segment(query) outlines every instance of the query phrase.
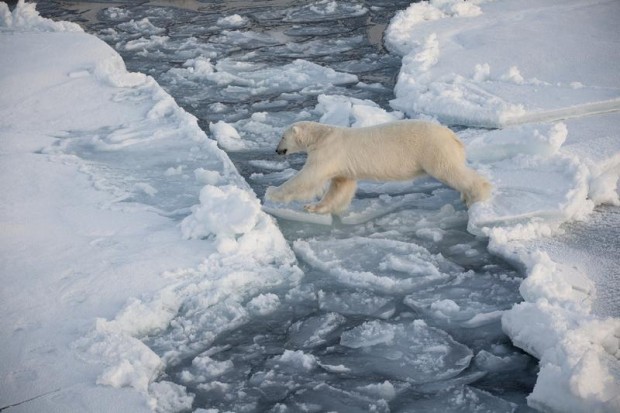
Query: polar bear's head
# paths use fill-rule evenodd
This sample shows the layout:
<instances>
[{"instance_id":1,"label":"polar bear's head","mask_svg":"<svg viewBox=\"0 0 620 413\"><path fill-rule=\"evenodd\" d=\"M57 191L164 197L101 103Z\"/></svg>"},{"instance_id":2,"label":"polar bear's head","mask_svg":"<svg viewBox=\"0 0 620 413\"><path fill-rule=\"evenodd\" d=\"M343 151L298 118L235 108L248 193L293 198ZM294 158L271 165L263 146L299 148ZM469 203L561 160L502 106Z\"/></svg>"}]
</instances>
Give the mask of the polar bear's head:
<instances>
[{"instance_id":1,"label":"polar bear's head","mask_svg":"<svg viewBox=\"0 0 620 413\"><path fill-rule=\"evenodd\" d=\"M283 136L276 149L276 153L282 155L300 152L309 152L321 139L328 132L329 126L320 124L315 122L304 121L296 123L291 126L284 132Z\"/></svg>"}]
</instances>

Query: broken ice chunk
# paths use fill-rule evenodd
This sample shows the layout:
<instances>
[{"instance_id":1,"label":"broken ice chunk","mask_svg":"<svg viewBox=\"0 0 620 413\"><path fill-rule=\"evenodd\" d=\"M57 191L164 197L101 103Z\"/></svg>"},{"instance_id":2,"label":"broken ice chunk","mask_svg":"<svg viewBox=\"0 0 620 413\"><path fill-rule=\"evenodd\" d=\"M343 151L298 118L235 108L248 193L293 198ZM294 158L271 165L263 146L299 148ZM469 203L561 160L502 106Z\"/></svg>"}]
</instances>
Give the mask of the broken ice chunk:
<instances>
[{"instance_id":1,"label":"broken ice chunk","mask_svg":"<svg viewBox=\"0 0 620 413\"><path fill-rule=\"evenodd\" d=\"M325 383L321 383L312 388L298 391L287 404L288 410L280 410L285 411L326 412L344 412L357 413L376 412L378 413L390 411L387 403L384 399L380 399L360 394L356 392L340 389Z\"/></svg>"},{"instance_id":2,"label":"broken ice chunk","mask_svg":"<svg viewBox=\"0 0 620 413\"><path fill-rule=\"evenodd\" d=\"M433 255L424 247L414 244L392 240L357 237L347 239L303 240L296 241L293 247L299 256L314 267L326 272L339 282L346 285L362 289L391 293L407 293L426 285L443 282L454 273L460 273L460 268L448 261L440 255Z\"/></svg>"},{"instance_id":3,"label":"broken ice chunk","mask_svg":"<svg viewBox=\"0 0 620 413\"><path fill-rule=\"evenodd\" d=\"M348 375L369 377L376 376L389 379L401 380L417 384L446 379L456 376L468 366L473 352L467 347L457 342L444 331L428 326L421 320L416 320L410 323L394 324L376 320L365 323L342 334L340 344L347 349L343 354L332 354L322 357L321 362L333 365L342 365L348 368Z\"/></svg>"},{"instance_id":4,"label":"broken ice chunk","mask_svg":"<svg viewBox=\"0 0 620 413\"><path fill-rule=\"evenodd\" d=\"M347 315L363 315L372 316L385 319L389 318L395 313L395 307L392 300L388 298L375 295L366 291L356 292L328 292L320 290L318 293L319 306L322 310L331 311Z\"/></svg>"},{"instance_id":5,"label":"broken ice chunk","mask_svg":"<svg viewBox=\"0 0 620 413\"><path fill-rule=\"evenodd\" d=\"M482 412L506 413L515 411L517 406L514 404L483 391L467 386L457 386L437 393L427 398L417 399L406 404L401 411L418 411L428 413L442 413L446 412L457 413Z\"/></svg>"},{"instance_id":6,"label":"broken ice chunk","mask_svg":"<svg viewBox=\"0 0 620 413\"><path fill-rule=\"evenodd\" d=\"M289 344L297 347L308 348L315 347L324 343L328 340L337 336L336 331L346 320L344 316L336 313L328 313L323 315L313 317L294 323L289 329Z\"/></svg>"},{"instance_id":7,"label":"broken ice chunk","mask_svg":"<svg viewBox=\"0 0 620 413\"><path fill-rule=\"evenodd\" d=\"M404 303L408 306L442 326L454 325L471 328L497 322L500 318L504 310L511 306L516 299L514 286L508 281L504 283L497 280L491 282L488 276L478 274L474 276L470 273L465 273L448 283L430 288L419 289L404 298Z\"/></svg>"}]
</instances>

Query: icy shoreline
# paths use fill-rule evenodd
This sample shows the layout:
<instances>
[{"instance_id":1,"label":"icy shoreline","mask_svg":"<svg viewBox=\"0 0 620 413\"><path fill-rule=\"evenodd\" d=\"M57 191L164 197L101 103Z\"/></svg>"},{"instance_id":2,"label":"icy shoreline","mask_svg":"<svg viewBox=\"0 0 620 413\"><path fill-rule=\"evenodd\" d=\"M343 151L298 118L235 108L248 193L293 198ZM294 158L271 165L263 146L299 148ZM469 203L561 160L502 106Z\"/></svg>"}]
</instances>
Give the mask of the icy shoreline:
<instances>
[{"instance_id":1,"label":"icy shoreline","mask_svg":"<svg viewBox=\"0 0 620 413\"><path fill-rule=\"evenodd\" d=\"M204 334L202 346L207 346L213 335L246 321L252 311L265 311L270 296L261 302L261 292L297 283L302 275L293 254L272 218L260 210L260 203L227 156L198 126L196 118L182 110L152 78L138 73L128 73L120 56L100 39L84 33L78 25L40 18L33 4L19 3L12 15L5 4L0 4L0 54L5 64L1 65L0 132L3 138L1 186L7 201L2 203L2 260L3 266L1 358L2 372L1 407L15 406L26 411L76 411L95 406L106 411L177 411L191 407L193 399L181 386L164 380L155 382L165 366L161 358L140 340L147 334L170 327L171 318L179 312L201 310L209 326L177 325L180 335ZM195 184L190 184L178 166L158 157L158 152L177 151L180 163L195 165ZM187 186L190 194L172 199L162 192L175 183ZM162 196L172 212L148 207L148 200ZM168 217L186 209L197 201L180 225ZM183 353L196 351L178 343L168 357L182 357ZM241 303L253 296L255 304L246 309ZM125 150L135 171L126 170ZM123 180L114 174L125 169L128 174ZM85 159L72 154L79 151L91 156ZM116 162L118 172L108 167ZM201 186L200 199L194 198Z\"/></svg>"},{"instance_id":2,"label":"icy shoreline","mask_svg":"<svg viewBox=\"0 0 620 413\"><path fill-rule=\"evenodd\" d=\"M464 138L472 161L489 176L496 187L493 200L470 209L469 230L490 236L490 250L523 266L527 276L520 289L524 301L502 315L502 326L515 344L539 358L541 370L534 391L528 398L529 405L542 410L569 412L602 411L611 412L620 410L620 348L620 319L600 317L591 312L596 288L590 275L599 280L606 277L599 267L585 268L572 258L568 247L554 246L555 261L550 258L552 243L544 239L558 233L565 222L587 219L596 204L619 205L618 178L620 171L619 100L620 96L618 71L609 62L620 58L617 25L611 20L619 11L618 4L610 1L530 2L470 2L448 1L415 3L394 17L386 32L386 41L391 50L404 56L392 106L412 116L424 114L448 123L503 128L492 132L473 131Z\"/></svg>"}]
</instances>

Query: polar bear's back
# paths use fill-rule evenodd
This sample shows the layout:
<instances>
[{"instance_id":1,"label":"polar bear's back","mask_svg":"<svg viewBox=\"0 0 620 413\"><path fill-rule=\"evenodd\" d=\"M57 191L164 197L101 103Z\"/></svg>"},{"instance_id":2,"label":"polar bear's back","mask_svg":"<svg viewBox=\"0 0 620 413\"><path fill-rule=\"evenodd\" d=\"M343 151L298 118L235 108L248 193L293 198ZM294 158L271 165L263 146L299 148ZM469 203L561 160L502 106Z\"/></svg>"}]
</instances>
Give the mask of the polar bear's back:
<instances>
[{"instance_id":1,"label":"polar bear's back","mask_svg":"<svg viewBox=\"0 0 620 413\"><path fill-rule=\"evenodd\" d=\"M412 120L401 120L362 128L348 128L347 130L359 139L379 139L387 143L386 141L400 145L404 144L415 145L450 145L455 141L461 147L462 143L450 129L442 125L426 121Z\"/></svg>"},{"instance_id":2,"label":"polar bear's back","mask_svg":"<svg viewBox=\"0 0 620 413\"><path fill-rule=\"evenodd\" d=\"M428 165L436 165L447 161L463 163L465 159L465 153L463 145L451 130L438 124L423 121L403 120L369 127L341 129L342 146L348 149L347 162L360 178L365 177L376 179L387 179L404 180L424 173Z\"/></svg>"}]
</instances>

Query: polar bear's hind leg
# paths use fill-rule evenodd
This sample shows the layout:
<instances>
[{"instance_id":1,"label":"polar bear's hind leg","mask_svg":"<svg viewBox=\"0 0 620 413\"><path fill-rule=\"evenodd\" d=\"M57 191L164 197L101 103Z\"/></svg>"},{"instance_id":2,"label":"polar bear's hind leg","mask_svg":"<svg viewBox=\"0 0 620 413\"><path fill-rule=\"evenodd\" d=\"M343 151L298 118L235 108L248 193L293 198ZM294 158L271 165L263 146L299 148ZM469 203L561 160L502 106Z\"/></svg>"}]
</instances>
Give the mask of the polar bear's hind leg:
<instances>
[{"instance_id":1,"label":"polar bear's hind leg","mask_svg":"<svg viewBox=\"0 0 620 413\"><path fill-rule=\"evenodd\" d=\"M473 203L487 200L491 194L491 184L482 176L465 165L448 165L444 164L440 167L432 168L426 172L430 175L448 185L461 193L461 198L469 208Z\"/></svg>"}]
</instances>

